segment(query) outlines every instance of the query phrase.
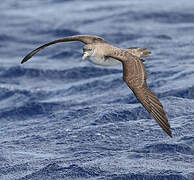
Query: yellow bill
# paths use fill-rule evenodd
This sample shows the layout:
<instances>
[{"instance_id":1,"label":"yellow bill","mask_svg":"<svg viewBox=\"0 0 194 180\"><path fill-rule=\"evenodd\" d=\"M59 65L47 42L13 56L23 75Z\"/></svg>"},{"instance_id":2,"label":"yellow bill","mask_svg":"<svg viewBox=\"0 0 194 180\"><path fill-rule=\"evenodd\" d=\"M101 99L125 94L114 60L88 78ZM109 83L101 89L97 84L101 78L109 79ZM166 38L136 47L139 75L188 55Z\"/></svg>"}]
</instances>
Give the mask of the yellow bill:
<instances>
[{"instance_id":1,"label":"yellow bill","mask_svg":"<svg viewBox=\"0 0 194 180\"><path fill-rule=\"evenodd\" d=\"M90 55L86 52L85 51L82 57L82 61L83 60L88 56Z\"/></svg>"}]
</instances>

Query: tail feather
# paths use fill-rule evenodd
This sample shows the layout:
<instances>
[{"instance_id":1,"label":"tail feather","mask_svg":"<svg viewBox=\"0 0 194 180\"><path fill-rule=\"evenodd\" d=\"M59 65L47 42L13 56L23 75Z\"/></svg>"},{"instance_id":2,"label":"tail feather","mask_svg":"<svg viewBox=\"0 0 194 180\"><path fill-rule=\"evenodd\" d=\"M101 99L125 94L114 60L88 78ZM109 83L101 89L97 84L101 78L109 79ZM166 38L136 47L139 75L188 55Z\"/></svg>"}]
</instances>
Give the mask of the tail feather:
<instances>
[{"instance_id":1,"label":"tail feather","mask_svg":"<svg viewBox=\"0 0 194 180\"><path fill-rule=\"evenodd\" d=\"M128 47L130 48L125 49L133 55L140 58L141 57L150 57L151 55L151 51L150 51L146 48L142 48L132 47Z\"/></svg>"}]
</instances>

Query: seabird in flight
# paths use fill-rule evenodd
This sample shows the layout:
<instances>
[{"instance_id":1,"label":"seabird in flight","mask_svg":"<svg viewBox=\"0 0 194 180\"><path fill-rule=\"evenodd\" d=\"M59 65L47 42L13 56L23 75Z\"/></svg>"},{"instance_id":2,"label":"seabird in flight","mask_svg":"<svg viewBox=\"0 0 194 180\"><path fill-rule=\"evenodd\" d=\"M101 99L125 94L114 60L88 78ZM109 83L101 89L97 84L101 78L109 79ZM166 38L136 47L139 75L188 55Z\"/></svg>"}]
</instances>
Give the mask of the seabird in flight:
<instances>
[{"instance_id":1,"label":"seabird in flight","mask_svg":"<svg viewBox=\"0 0 194 180\"><path fill-rule=\"evenodd\" d=\"M139 59L142 57L147 57L152 53L145 48L134 48L122 49L118 48L107 42L103 38L93 35L76 35L74 36L69 36L49 42L37 48L25 56L21 63L23 63L27 61L34 55L42 49L53 44L58 43L72 41L80 41L84 43L83 50L84 53L82 59L85 59L88 55L92 62L96 64L103 65L111 65L116 64L121 61L123 69L123 79L139 101L143 106L152 116L157 122L164 131L172 138L172 133L170 129L170 125L167 118L162 105L159 100L156 96L147 85L146 80L146 71L143 62L145 60Z\"/></svg>"}]
</instances>

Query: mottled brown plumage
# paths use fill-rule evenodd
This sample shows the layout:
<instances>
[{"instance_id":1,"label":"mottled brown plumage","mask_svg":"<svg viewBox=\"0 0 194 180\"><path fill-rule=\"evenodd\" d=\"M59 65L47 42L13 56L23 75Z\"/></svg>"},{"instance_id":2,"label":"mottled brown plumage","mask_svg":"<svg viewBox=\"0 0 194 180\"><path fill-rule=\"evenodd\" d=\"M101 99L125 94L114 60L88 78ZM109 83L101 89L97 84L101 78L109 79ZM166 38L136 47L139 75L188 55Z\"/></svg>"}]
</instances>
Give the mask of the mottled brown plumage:
<instances>
[{"instance_id":1,"label":"mottled brown plumage","mask_svg":"<svg viewBox=\"0 0 194 180\"><path fill-rule=\"evenodd\" d=\"M62 42L73 41L80 41L86 44L83 48L84 54L83 58L85 59L86 56L91 56L92 62L97 64L104 65L110 65L117 60L121 62L123 66L123 79L129 87L133 92L139 101L143 106L153 117L158 123L163 130L172 138L172 135L168 121L162 105L159 100L152 91L148 88L146 81L146 71L142 60L138 58L143 57L147 57L152 53L145 48L133 48L121 49L114 46L105 41L101 37L90 35L79 35L77 36L70 36L59 39L45 44L39 47L31 52L23 59L21 63L23 63L30 59L34 55L39 51L44 48L53 44Z\"/></svg>"}]
</instances>

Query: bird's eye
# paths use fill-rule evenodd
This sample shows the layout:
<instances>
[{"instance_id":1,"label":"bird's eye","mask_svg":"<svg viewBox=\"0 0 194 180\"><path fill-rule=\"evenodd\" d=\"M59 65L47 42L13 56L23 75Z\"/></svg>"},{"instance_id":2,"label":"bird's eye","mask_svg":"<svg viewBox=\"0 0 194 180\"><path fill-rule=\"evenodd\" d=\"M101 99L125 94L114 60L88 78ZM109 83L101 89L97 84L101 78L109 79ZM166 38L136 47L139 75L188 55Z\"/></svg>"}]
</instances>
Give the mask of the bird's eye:
<instances>
[{"instance_id":1,"label":"bird's eye","mask_svg":"<svg viewBox=\"0 0 194 180\"><path fill-rule=\"evenodd\" d=\"M88 51L92 51L91 47L90 49L89 47Z\"/></svg>"}]
</instances>

